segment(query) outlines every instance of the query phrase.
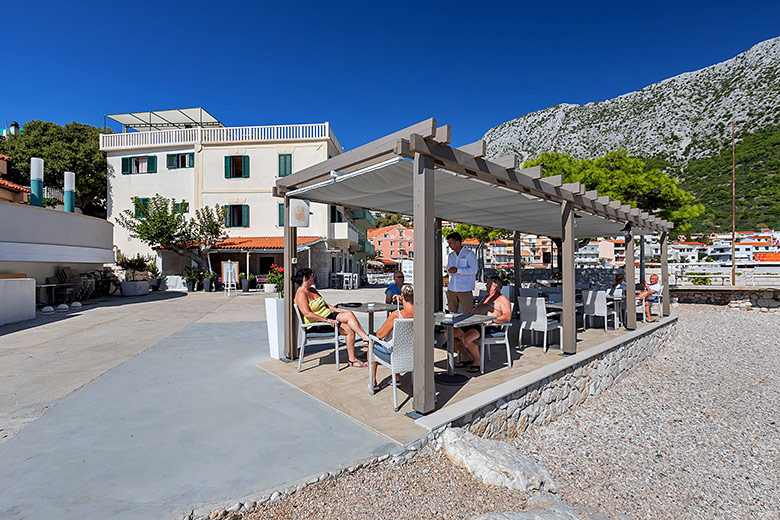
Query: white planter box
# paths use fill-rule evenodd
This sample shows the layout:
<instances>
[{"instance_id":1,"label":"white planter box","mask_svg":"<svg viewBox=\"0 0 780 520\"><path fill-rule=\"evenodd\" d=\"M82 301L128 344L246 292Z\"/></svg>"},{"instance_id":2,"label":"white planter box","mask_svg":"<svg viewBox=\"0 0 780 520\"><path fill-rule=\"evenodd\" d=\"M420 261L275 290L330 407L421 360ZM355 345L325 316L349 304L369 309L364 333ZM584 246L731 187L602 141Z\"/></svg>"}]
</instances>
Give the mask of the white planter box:
<instances>
[{"instance_id":1,"label":"white planter box","mask_svg":"<svg viewBox=\"0 0 780 520\"><path fill-rule=\"evenodd\" d=\"M275 293L276 291L276 285L274 284L269 284L265 283L267 284L263 284L263 292L266 293Z\"/></svg>"},{"instance_id":2,"label":"white planter box","mask_svg":"<svg viewBox=\"0 0 780 520\"><path fill-rule=\"evenodd\" d=\"M266 319L267 325L270 356L275 359L281 359L284 355L284 300L281 298L265 298Z\"/></svg>"},{"instance_id":3,"label":"white planter box","mask_svg":"<svg viewBox=\"0 0 780 520\"><path fill-rule=\"evenodd\" d=\"M125 281L121 282L121 292L122 296L137 296L144 295L148 294L150 287L148 281L144 280L140 281Z\"/></svg>"}]
</instances>

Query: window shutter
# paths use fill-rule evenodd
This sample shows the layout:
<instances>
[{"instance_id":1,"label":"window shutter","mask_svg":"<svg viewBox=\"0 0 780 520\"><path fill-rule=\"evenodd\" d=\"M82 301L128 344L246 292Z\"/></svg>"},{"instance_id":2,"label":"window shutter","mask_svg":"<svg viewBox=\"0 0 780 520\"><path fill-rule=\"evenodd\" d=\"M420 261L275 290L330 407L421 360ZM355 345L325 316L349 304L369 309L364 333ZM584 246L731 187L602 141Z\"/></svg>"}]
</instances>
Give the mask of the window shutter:
<instances>
[{"instance_id":1,"label":"window shutter","mask_svg":"<svg viewBox=\"0 0 780 520\"><path fill-rule=\"evenodd\" d=\"M249 227L249 205L242 205L242 226L245 227Z\"/></svg>"},{"instance_id":2,"label":"window shutter","mask_svg":"<svg viewBox=\"0 0 780 520\"><path fill-rule=\"evenodd\" d=\"M168 154L167 157L167 168L170 169L176 169L178 166L178 159L177 161L178 156L175 154Z\"/></svg>"},{"instance_id":3,"label":"window shutter","mask_svg":"<svg viewBox=\"0 0 780 520\"><path fill-rule=\"evenodd\" d=\"M124 174L129 174L130 172L130 158L125 157L121 159L121 173Z\"/></svg>"},{"instance_id":4,"label":"window shutter","mask_svg":"<svg viewBox=\"0 0 780 520\"><path fill-rule=\"evenodd\" d=\"M226 227L230 227L231 205L227 205L223 206L225 212L224 216L225 224Z\"/></svg>"},{"instance_id":5,"label":"window shutter","mask_svg":"<svg viewBox=\"0 0 780 520\"><path fill-rule=\"evenodd\" d=\"M278 225L281 227L285 226L284 225L284 217L285 213L284 208L284 203L279 203L278 206Z\"/></svg>"},{"instance_id":6,"label":"window shutter","mask_svg":"<svg viewBox=\"0 0 780 520\"><path fill-rule=\"evenodd\" d=\"M249 176L249 156L242 156L242 177L248 178Z\"/></svg>"},{"instance_id":7,"label":"window shutter","mask_svg":"<svg viewBox=\"0 0 780 520\"><path fill-rule=\"evenodd\" d=\"M155 156L147 156L147 173L156 173L156 163L157 157Z\"/></svg>"},{"instance_id":8,"label":"window shutter","mask_svg":"<svg viewBox=\"0 0 780 520\"><path fill-rule=\"evenodd\" d=\"M278 177L284 177L290 175L292 172L292 154L279 154L278 159Z\"/></svg>"},{"instance_id":9,"label":"window shutter","mask_svg":"<svg viewBox=\"0 0 780 520\"><path fill-rule=\"evenodd\" d=\"M229 156L225 156L225 178L230 178L231 176L231 157Z\"/></svg>"},{"instance_id":10,"label":"window shutter","mask_svg":"<svg viewBox=\"0 0 780 520\"><path fill-rule=\"evenodd\" d=\"M194 152L192 152L187 155L187 167L194 167Z\"/></svg>"},{"instance_id":11,"label":"window shutter","mask_svg":"<svg viewBox=\"0 0 780 520\"><path fill-rule=\"evenodd\" d=\"M189 203L187 202L182 202L182 213L188 213L189 211Z\"/></svg>"}]
</instances>

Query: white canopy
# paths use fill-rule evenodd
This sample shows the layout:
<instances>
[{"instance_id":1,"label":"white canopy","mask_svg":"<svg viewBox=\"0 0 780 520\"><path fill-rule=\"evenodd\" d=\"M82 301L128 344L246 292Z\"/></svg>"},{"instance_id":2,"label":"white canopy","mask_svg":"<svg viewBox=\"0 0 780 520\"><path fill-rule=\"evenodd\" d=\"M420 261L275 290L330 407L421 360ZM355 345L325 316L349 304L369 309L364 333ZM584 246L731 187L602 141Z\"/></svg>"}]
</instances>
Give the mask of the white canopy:
<instances>
[{"instance_id":1,"label":"white canopy","mask_svg":"<svg viewBox=\"0 0 780 520\"><path fill-rule=\"evenodd\" d=\"M156 111L134 112L129 113L108 115L106 117L121 124L127 128L138 130L161 130L179 128L208 127L223 127L222 123L204 109L200 107L191 108L175 109Z\"/></svg>"},{"instance_id":2,"label":"white canopy","mask_svg":"<svg viewBox=\"0 0 780 520\"><path fill-rule=\"evenodd\" d=\"M559 204L538 198L503 187L442 169L436 169L434 179L434 216L449 221L556 237L562 237L561 209ZM413 162L400 157L395 157L387 161L346 174L333 173L328 180L289 192L290 197L308 199L324 203L366 208L408 215L413 214ZM625 224L581 211L575 213L574 234L577 238L604 236L615 236L621 234ZM636 233L651 233L637 228Z\"/></svg>"}]
</instances>

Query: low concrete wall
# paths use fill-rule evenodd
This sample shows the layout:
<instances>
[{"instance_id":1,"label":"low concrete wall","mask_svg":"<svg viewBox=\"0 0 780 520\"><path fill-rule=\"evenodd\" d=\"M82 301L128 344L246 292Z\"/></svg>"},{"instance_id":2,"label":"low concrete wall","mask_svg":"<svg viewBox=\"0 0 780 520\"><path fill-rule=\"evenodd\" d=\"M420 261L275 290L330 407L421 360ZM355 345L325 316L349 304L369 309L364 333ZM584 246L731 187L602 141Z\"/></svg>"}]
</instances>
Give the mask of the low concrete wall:
<instances>
[{"instance_id":1,"label":"low concrete wall","mask_svg":"<svg viewBox=\"0 0 780 520\"><path fill-rule=\"evenodd\" d=\"M36 318L35 295L35 280L31 278L21 278L17 279L0 279L0 319L0 326L4 325L32 319Z\"/></svg>"},{"instance_id":2,"label":"low concrete wall","mask_svg":"<svg viewBox=\"0 0 780 520\"><path fill-rule=\"evenodd\" d=\"M780 288L775 287L731 286L724 287L692 286L674 288L670 289L671 298L681 303L725 305L746 310L756 309L771 312L780 312Z\"/></svg>"},{"instance_id":3,"label":"low concrete wall","mask_svg":"<svg viewBox=\"0 0 780 520\"><path fill-rule=\"evenodd\" d=\"M583 403L590 397L599 395L613 384L619 377L638 365L662 346L676 331L677 318L667 317L658 322L627 334L509 381L417 420L420 425L433 430L449 425L462 427L477 435L488 438L504 439L515 437L530 427L547 424Z\"/></svg>"}]
</instances>

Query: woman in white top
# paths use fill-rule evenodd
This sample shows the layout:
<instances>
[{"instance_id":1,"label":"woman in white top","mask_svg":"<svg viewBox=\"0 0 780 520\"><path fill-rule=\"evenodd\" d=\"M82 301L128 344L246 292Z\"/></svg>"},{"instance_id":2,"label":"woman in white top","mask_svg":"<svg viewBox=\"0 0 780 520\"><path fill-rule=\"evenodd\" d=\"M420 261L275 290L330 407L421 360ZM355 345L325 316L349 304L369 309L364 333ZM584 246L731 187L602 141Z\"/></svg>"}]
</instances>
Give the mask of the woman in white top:
<instances>
[{"instance_id":1,"label":"woman in white top","mask_svg":"<svg viewBox=\"0 0 780 520\"><path fill-rule=\"evenodd\" d=\"M391 313L383 324L375 334L380 339L388 341L392 340L392 336L395 318L413 318L414 314L414 292L412 284L404 284L401 288L401 297L403 304L402 308ZM372 368L372 383L374 391L379 390L376 378L378 363L374 362ZM375 351L382 353L390 356L390 352L380 345L375 343L374 347ZM398 384L398 375L396 375L396 384Z\"/></svg>"}]
</instances>

